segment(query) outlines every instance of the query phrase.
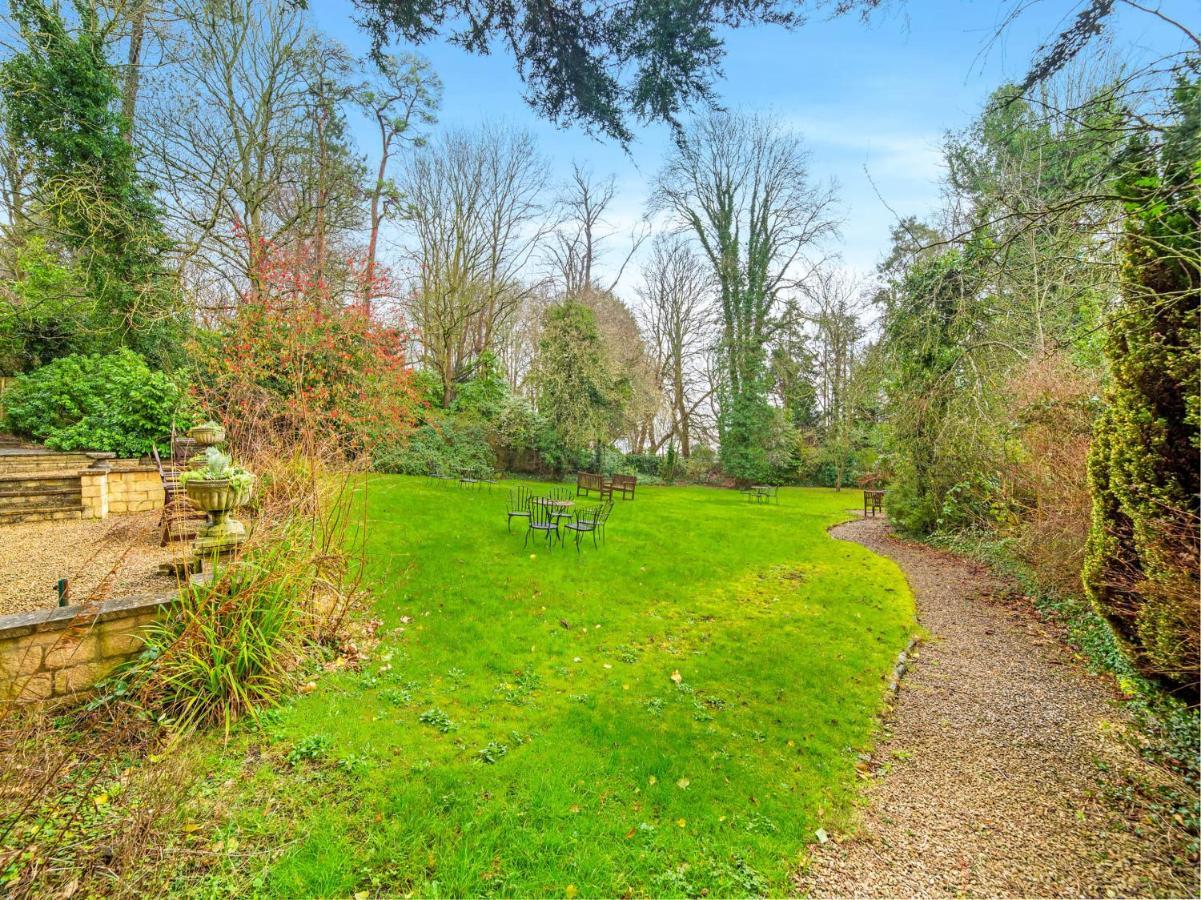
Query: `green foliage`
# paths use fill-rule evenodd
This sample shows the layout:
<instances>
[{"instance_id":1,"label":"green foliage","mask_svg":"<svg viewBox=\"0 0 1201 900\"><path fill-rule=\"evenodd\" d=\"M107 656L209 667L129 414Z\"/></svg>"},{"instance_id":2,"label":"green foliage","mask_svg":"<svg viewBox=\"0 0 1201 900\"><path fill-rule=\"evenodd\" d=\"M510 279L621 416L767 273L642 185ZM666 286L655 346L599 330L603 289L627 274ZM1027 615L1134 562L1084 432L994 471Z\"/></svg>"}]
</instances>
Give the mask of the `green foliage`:
<instances>
[{"instance_id":1,"label":"green foliage","mask_svg":"<svg viewBox=\"0 0 1201 900\"><path fill-rule=\"evenodd\" d=\"M562 5L550 17L540 5L530 2L503 3L498 0L458 0L436 5L418 0L360 0L363 19L377 49L391 43L399 33L407 43L419 43L437 36L447 25L447 39L474 52L487 53L494 45L512 50L518 74L527 85L526 99L538 112L560 125L577 123L627 144L633 137L629 120L676 123L681 110L697 100L713 100L713 83L720 74L724 47L718 35L726 29L763 22L789 26L801 23L800 13L790 4L768 2L751 4L725 0L660 4Z\"/></svg>"},{"instance_id":2,"label":"green foliage","mask_svg":"<svg viewBox=\"0 0 1201 900\"><path fill-rule=\"evenodd\" d=\"M723 469L740 483L763 483L776 477L776 462L768 451L773 442L776 412L768 401L766 391L749 388L741 392L727 396L723 401L719 418L720 440L720 460Z\"/></svg>"},{"instance_id":3,"label":"green foliage","mask_svg":"<svg viewBox=\"0 0 1201 900\"><path fill-rule=\"evenodd\" d=\"M97 308L94 297L79 288L86 283L86 275L73 265L64 263L41 236L32 236L13 251L12 267L16 277L6 285L6 299L0 303L0 372L24 372L38 367L58 357L79 352L95 352L103 348L105 329L101 322L96 321Z\"/></svg>"},{"instance_id":4,"label":"green foliage","mask_svg":"<svg viewBox=\"0 0 1201 900\"><path fill-rule=\"evenodd\" d=\"M442 733L448 733L456 727L450 718L443 710L436 708L431 708L419 714L418 721L433 728Z\"/></svg>"},{"instance_id":5,"label":"green foliage","mask_svg":"<svg viewBox=\"0 0 1201 900\"><path fill-rule=\"evenodd\" d=\"M1158 154L1136 145L1122 186L1128 214L1123 245L1122 303L1109 322L1107 352L1113 376L1106 394L1107 406L1096 426L1089 464L1094 509L1083 578L1089 598L1129 644L1142 671L1163 678L1195 700L1198 695L1198 497L1201 490L1197 461L1201 440L1201 333L1197 328L1201 280L1201 81L1181 84L1177 91L1178 117Z\"/></svg>"},{"instance_id":6,"label":"green foliage","mask_svg":"<svg viewBox=\"0 0 1201 900\"><path fill-rule=\"evenodd\" d=\"M975 338L980 318L974 302L977 285L973 274L976 248L971 246L920 260L910 268L891 298L885 333L891 369L886 387L892 411L891 447L895 472L889 504L891 517L906 531L918 534L931 533L945 517L949 490L980 470L982 460L987 460L988 445L975 425L979 420L966 416L968 406L983 399L965 394L962 389L973 377L972 363L961 348Z\"/></svg>"},{"instance_id":7,"label":"green foliage","mask_svg":"<svg viewBox=\"0 0 1201 900\"><path fill-rule=\"evenodd\" d=\"M640 454L634 453L627 453L624 458L625 466L637 474L644 475L660 475L663 463L662 457L649 453Z\"/></svg>"},{"instance_id":8,"label":"green foliage","mask_svg":"<svg viewBox=\"0 0 1201 900\"><path fill-rule=\"evenodd\" d=\"M568 448L577 449L605 443L620 425L623 408L629 394L622 380L612 372L592 310L580 303L568 302L550 308L546 314L535 375L538 387L538 409Z\"/></svg>"},{"instance_id":9,"label":"green foliage","mask_svg":"<svg viewBox=\"0 0 1201 900\"><path fill-rule=\"evenodd\" d=\"M309 735L298 742L288 753L286 759L289 765L296 766L303 762L317 762L328 756L329 752L332 747L332 742L328 736L322 735Z\"/></svg>"},{"instance_id":10,"label":"green foliage","mask_svg":"<svg viewBox=\"0 0 1201 900\"><path fill-rule=\"evenodd\" d=\"M403 443L391 446L376 447L371 455L374 471L408 475L449 474L486 475L495 469L496 461L495 454L488 442L486 429L481 425L464 421L452 416L433 417L408 434Z\"/></svg>"},{"instance_id":11,"label":"green foliage","mask_svg":"<svg viewBox=\"0 0 1201 900\"><path fill-rule=\"evenodd\" d=\"M575 461L575 457L566 447L550 421L538 412L525 397L511 396L502 407L492 425L494 438L498 447L504 449L510 457L529 452L534 453L540 463L541 471L562 475Z\"/></svg>"},{"instance_id":12,"label":"green foliage","mask_svg":"<svg viewBox=\"0 0 1201 900\"><path fill-rule=\"evenodd\" d=\"M499 360L492 351L484 351L477 360L471 377L457 386L451 409L454 413L474 420L491 421L497 418L505 407L510 397L509 385Z\"/></svg>"},{"instance_id":13,"label":"green foliage","mask_svg":"<svg viewBox=\"0 0 1201 900\"><path fill-rule=\"evenodd\" d=\"M129 345L160 365L178 357L178 340L186 324L164 259L171 245L162 227L153 189L138 175L135 151L125 136L116 71L105 57L105 30L93 5L76 3L78 25L71 31L58 7L43 0L14 0L9 7L23 46L0 66L3 124L9 148L27 172L29 197L20 227L64 256L62 267L74 281L66 295L71 312L47 332L36 325L47 320L47 310L37 304L49 273L28 259L14 267L18 276L13 286L14 317L32 327L32 344L19 350L31 365L49 360L50 354L85 349L107 350Z\"/></svg>"},{"instance_id":14,"label":"green foliage","mask_svg":"<svg viewBox=\"0 0 1201 900\"><path fill-rule=\"evenodd\" d=\"M75 355L64 357L14 380L4 399L7 428L42 442L52 449L110 451L122 456L136 456L150 452L151 446L168 446L173 423L178 430L191 425L191 407L177 383L163 373L152 371L139 355L128 349L105 355Z\"/></svg>"}]
</instances>

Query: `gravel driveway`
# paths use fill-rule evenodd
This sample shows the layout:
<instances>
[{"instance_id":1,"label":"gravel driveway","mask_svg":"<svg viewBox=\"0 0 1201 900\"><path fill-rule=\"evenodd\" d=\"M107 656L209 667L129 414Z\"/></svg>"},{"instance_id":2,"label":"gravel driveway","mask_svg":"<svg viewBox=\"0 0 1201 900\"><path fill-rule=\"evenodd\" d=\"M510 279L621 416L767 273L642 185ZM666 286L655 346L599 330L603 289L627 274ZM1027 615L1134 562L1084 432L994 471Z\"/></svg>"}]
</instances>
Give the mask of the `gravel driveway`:
<instances>
[{"instance_id":1,"label":"gravel driveway","mask_svg":"<svg viewBox=\"0 0 1201 900\"><path fill-rule=\"evenodd\" d=\"M62 577L70 578L71 603L139 594L162 595L178 587L176 577L159 575L156 568L181 550L159 547L158 510L97 520L26 523L0 526L0 616L57 605L55 582Z\"/></svg>"},{"instance_id":2,"label":"gravel driveway","mask_svg":"<svg viewBox=\"0 0 1201 900\"><path fill-rule=\"evenodd\" d=\"M891 537L884 519L863 519L834 528L835 537L857 542L897 562L905 572L917 601L919 620L928 633L905 674L871 764L870 784L858 831L813 848L811 863L796 879L800 893L816 896L1198 896L1196 868L1178 861L1185 835L1151 816L1128 786L1165 777L1140 759L1120 735L1131 726L1107 679L1085 673L1049 626L1039 621L1027 603L978 564Z\"/></svg>"}]
</instances>

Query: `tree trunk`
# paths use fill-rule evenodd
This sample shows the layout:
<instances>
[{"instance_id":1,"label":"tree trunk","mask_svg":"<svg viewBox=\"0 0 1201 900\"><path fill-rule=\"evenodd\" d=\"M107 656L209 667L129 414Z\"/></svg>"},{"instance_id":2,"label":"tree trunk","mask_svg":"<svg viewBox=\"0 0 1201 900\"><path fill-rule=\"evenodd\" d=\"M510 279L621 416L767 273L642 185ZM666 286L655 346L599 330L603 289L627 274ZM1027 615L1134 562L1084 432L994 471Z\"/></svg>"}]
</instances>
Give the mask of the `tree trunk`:
<instances>
[{"instance_id":1,"label":"tree trunk","mask_svg":"<svg viewBox=\"0 0 1201 900\"><path fill-rule=\"evenodd\" d=\"M140 65L144 35L147 2L136 2L131 18L131 27L128 63L123 91L122 106L123 117L122 130L122 139L131 144L135 118L137 97L140 85Z\"/></svg>"}]
</instances>

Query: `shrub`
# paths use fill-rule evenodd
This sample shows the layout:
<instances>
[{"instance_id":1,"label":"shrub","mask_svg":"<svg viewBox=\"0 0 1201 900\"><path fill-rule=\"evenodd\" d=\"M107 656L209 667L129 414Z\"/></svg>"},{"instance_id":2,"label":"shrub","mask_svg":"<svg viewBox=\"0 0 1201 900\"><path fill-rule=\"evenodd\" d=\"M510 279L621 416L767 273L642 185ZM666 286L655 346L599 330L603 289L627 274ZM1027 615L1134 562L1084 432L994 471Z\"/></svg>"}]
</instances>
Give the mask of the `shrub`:
<instances>
[{"instance_id":1,"label":"shrub","mask_svg":"<svg viewBox=\"0 0 1201 900\"><path fill-rule=\"evenodd\" d=\"M1197 463L1201 432L1201 336L1198 331L1197 230L1201 176L1194 161L1201 136L1195 111L1201 96L1201 83L1182 83L1176 94L1180 120L1168 132L1161 167L1145 162L1134 167L1122 188L1128 196L1121 280L1123 303L1108 323L1106 353L1113 373L1106 394L1107 406L1097 424L1089 457L1092 516L1083 575L1088 598L1131 646L1141 671L1169 682L1194 704L1201 693L1201 638L1198 633L1201 548L1197 528L1201 487ZM1166 204L1164 196L1181 198Z\"/></svg>"},{"instance_id":2,"label":"shrub","mask_svg":"<svg viewBox=\"0 0 1201 900\"><path fill-rule=\"evenodd\" d=\"M431 420L413 431L404 443L376 448L373 454L372 465L376 471L396 474L425 475L434 472L449 474L487 474L494 470L496 461L494 452L488 442L485 429L479 425L466 424L449 416L436 420Z\"/></svg>"},{"instance_id":3,"label":"shrub","mask_svg":"<svg viewBox=\"0 0 1201 900\"><path fill-rule=\"evenodd\" d=\"M658 455L651 453L640 454L636 453L627 453L625 457L625 465L636 474L645 475L659 475L661 471L661 459Z\"/></svg>"},{"instance_id":4,"label":"shrub","mask_svg":"<svg viewBox=\"0 0 1201 900\"><path fill-rule=\"evenodd\" d=\"M1033 571L1040 585L1063 595L1077 595L1081 589L1080 575L1084 560L1084 549L1090 525L1091 506L1086 473L1086 463L1092 428L1097 415L1099 387L1094 376L1059 357L1032 360L1008 382L1005 392L1008 401L1009 439L1006 444L1001 493L1011 514L1000 516L1004 533L1013 538L1013 550Z\"/></svg>"},{"instance_id":5,"label":"shrub","mask_svg":"<svg viewBox=\"0 0 1201 900\"><path fill-rule=\"evenodd\" d=\"M357 458L379 442L393 441L410 428L420 404L406 360L406 339L398 329L381 324L356 305L350 307L321 273L317 254L307 243L301 242L284 250L268 244L260 248L255 283L241 298L235 315L193 347L198 373L193 386L207 411L226 426L230 444L240 458L251 459L261 447L278 456L301 435L323 434L323 452L342 459ZM361 296L362 282L351 279L351 289Z\"/></svg>"},{"instance_id":6,"label":"shrub","mask_svg":"<svg viewBox=\"0 0 1201 900\"><path fill-rule=\"evenodd\" d=\"M574 457L569 452L547 418L538 413L526 398L511 396L502 406L493 424L492 436L498 448L502 450L506 459L505 468L512 468L515 461L524 454L535 453L541 470L560 475L574 462Z\"/></svg>"},{"instance_id":7,"label":"shrub","mask_svg":"<svg viewBox=\"0 0 1201 900\"><path fill-rule=\"evenodd\" d=\"M173 421L178 429L191 423L191 408L179 386L163 373L151 370L139 355L129 350L120 350L112 354L73 355L62 358L16 379L4 398L7 426L17 434L29 436L56 450L85 450L114 452L122 456L135 456L150 452L151 446L169 444Z\"/></svg>"}]
</instances>

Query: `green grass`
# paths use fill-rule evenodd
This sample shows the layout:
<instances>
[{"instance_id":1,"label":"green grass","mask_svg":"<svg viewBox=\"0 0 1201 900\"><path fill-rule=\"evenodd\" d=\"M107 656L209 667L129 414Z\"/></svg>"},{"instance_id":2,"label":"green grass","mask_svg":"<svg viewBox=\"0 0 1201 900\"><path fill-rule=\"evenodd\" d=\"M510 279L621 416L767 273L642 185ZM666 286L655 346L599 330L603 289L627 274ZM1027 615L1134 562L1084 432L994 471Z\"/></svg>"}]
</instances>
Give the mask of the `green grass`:
<instances>
[{"instance_id":1,"label":"green grass","mask_svg":"<svg viewBox=\"0 0 1201 900\"><path fill-rule=\"evenodd\" d=\"M887 673L913 627L912 597L894 564L824 533L857 500L857 494L785 488L778 506L750 506L735 492L698 488L639 488L636 501L616 503L606 547L522 548L521 522L505 532L506 485L489 494L397 476L369 481L369 582L374 589L383 640L363 673L338 672L270 718L271 750L253 762L224 755L208 784L235 783L222 836L240 835L240 846L278 846L252 883L262 893L293 896L415 892L421 895L739 895L784 893L816 831L846 827L857 796L856 757L870 746Z\"/></svg>"}]
</instances>

